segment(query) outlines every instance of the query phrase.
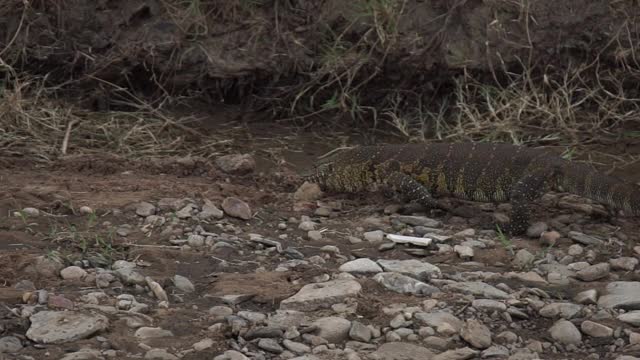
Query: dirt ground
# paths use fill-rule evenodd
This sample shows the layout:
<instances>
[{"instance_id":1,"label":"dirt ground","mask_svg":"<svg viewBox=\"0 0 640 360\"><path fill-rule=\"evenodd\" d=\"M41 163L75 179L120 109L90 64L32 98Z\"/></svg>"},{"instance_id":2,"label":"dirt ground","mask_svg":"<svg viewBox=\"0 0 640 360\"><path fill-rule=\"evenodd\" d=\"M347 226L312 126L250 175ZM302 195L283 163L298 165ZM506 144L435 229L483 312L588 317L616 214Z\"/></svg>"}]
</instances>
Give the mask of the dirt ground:
<instances>
[{"instance_id":1,"label":"dirt ground","mask_svg":"<svg viewBox=\"0 0 640 360\"><path fill-rule=\"evenodd\" d=\"M8 334L24 334L29 325L27 321L15 317L8 309L24 301L24 291L15 290L16 285L28 280L38 289L49 289L75 302L84 294L97 290L94 286L81 286L55 276L39 273L34 266L38 257L56 254L67 265L81 260L96 265L101 261L130 260L143 265L144 273L172 290L171 276L178 274L188 277L198 290L193 294L178 295L181 302L167 309L158 308L149 313L155 325L174 332L173 338L147 342L151 346L178 349L201 338L210 324L204 310L223 303L221 295L250 295L241 308L266 313L275 311L280 301L293 295L305 284L326 272L336 271L338 258L328 256L322 266L298 266L287 272L272 271L283 258L270 256L257 256L251 251L222 247L214 250L186 249L170 244L171 234L144 227L134 210L138 202L155 203L164 198L208 199L217 204L232 195L250 204L254 217L246 221L230 217L214 222L198 222L206 231L219 232L222 228L243 238L252 233L279 240L283 247L294 247L307 258L324 254L323 246L334 245L342 256L377 257L382 255L375 243L349 243L348 236L359 236L365 231L377 229L386 221L384 209L393 202L380 194L360 195L327 194L320 202L338 201L341 208L324 221L327 231L321 240L309 240L304 231L294 228L280 229L277 224L305 214L313 216L313 207L302 211L294 210L293 193L300 184L296 171L333 145L319 142L317 135L299 135L295 142L278 154L266 151L270 156L257 157L256 171L246 175L226 175L210 163L171 158L158 163L117 160L108 156L70 156L45 167L14 158L4 158L5 167L0 172L0 212L0 276L3 280L0 295L7 306L3 311L3 333ZM609 219L605 216L582 214L574 209L553 207L543 200L538 205L534 219L546 222L560 215L569 216L578 222L582 230L608 238L614 236L625 240L626 244L616 243L598 253L596 262L612 256L634 256L633 245L638 239L638 220ZM451 253L413 256L398 247L383 254L385 258L404 259L417 258L439 266L446 273L487 271L503 273L514 270L512 263L513 255L505 246L477 251L472 264ZM365 281L363 294L356 299L362 321L383 325L391 317L380 317L383 307L393 303L420 304L422 298L387 291L374 281ZM479 213L490 214L491 206L474 203L472 219L456 218L450 214L436 213L434 218L442 220L453 233L469 227L490 229L491 218L478 218ZM113 349L133 353L137 351L131 330L113 325L113 330L104 335ZM84 340L65 345L25 348L20 355L56 357L93 342ZM572 242L563 236L553 250L535 239L513 238L513 246L538 254L548 251L565 251ZM578 292L594 287L589 282L579 286L538 285L554 298L571 298ZM183 354L184 359L208 358L228 348L225 338L220 336L212 347L202 352ZM39 208L42 214L36 218L15 216L15 212L27 207ZM549 319L539 318L527 321L529 329L549 327ZM123 224L131 224L131 231L125 236L114 235L114 230ZM251 146L264 150L280 146L263 141ZM636 272L620 275L619 280L632 280L638 277ZM92 208L96 216L79 213L82 206ZM115 296L125 289L102 289ZM257 133L263 131L263 124L254 124ZM451 294L450 303L455 304L457 299ZM521 282L513 281L515 287L522 286Z\"/></svg>"}]
</instances>

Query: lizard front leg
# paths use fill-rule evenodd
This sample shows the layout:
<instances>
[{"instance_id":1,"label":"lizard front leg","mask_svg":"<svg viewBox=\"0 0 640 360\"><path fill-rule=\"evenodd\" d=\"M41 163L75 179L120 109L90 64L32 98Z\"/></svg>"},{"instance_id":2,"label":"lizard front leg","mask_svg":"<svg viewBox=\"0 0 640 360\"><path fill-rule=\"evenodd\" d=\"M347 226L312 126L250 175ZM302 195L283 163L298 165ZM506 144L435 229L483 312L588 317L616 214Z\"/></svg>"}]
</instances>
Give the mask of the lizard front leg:
<instances>
[{"instance_id":1,"label":"lizard front leg","mask_svg":"<svg viewBox=\"0 0 640 360\"><path fill-rule=\"evenodd\" d=\"M519 235L525 232L529 226L530 210L531 203L539 197L553 174L553 170L546 170L537 169L525 175L515 184L510 193L510 200L512 205L512 209L510 218L510 222L506 227L506 232L513 235Z\"/></svg>"}]
</instances>

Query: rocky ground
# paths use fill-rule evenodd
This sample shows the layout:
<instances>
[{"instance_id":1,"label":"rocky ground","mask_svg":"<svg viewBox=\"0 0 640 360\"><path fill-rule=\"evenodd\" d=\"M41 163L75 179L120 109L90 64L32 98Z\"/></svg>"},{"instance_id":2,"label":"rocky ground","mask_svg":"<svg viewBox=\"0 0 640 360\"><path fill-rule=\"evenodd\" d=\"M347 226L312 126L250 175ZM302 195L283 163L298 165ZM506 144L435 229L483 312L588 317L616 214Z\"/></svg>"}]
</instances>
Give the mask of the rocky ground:
<instances>
[{"instance_id":1,"label":"rocky ground","mask_svg":"<svg viewBox=\"0 0 640 360\"><path fill-rule=\"evenodd\" d=\"M90 161L80 166L57 165L47 170L14 165L0 171L0 258L1 298L0 358L7 359L363 359L635 359L640 357L640 298L638 228L633 219L609 218L601 206L567 194L548 194L537 204L535 219L526 236L507 238L490 227L494 220L503 220L509 205L459 203L454 213L430 212L410 204L399 205L377 194L357 195L323 194L312 184L301 185L288 171L259 172L251 155L234 155L215 159L211 168L200 168L184 158L159 173L140 166L119 165L106 171Z\"/></svg>"}]
</instances>

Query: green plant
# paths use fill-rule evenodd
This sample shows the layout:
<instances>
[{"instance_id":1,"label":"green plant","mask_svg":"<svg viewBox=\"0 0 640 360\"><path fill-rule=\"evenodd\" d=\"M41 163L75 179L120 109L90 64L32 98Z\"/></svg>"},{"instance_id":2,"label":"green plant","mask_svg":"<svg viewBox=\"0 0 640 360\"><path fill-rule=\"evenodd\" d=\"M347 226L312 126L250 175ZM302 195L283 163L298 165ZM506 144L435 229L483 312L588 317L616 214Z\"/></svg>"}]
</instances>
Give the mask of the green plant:
<instances>
[{"instance_id":1,"label":"green plant","mask_svg":"<svg viewBox=\"0 0 640 360\"><path fill-rule=\"evenodd\" d=\"M496 224L497 237L505 249L509 250L512 255L514 255L513 244L511 240L502 230L498 224Z\"/></svg>"}]
</instances>

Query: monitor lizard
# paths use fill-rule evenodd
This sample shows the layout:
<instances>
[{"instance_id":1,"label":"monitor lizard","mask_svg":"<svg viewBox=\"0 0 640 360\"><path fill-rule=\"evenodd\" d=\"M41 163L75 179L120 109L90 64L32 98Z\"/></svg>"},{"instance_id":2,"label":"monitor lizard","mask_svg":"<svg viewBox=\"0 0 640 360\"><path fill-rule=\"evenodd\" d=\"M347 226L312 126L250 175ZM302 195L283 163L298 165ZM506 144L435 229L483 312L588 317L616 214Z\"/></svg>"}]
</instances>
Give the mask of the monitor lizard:
<instances>
[{"instance_id":1,"label":"monitor lizard","mask_svg":"<svg viewBox=\"0 0 640 360\"><path fill-rule=\"evenodd\" d=\"M501 229L507 233L515 235L524 233L529 225L531 203L550 190L572 193L598 202L632 216L640 215L640 186L597 171L586 164L566 160L543 149L508 144L467 142L463 143L433 143L362 146L338 150L317 162L312 169L303 172L302 176L306 181L318 184L322 190L337 192L356 192L383 190L420 203L430 208L443 208L433 196L449 196L460 199L495 203L511 202L510 222Z\"/></svg>"}]
</instances>

